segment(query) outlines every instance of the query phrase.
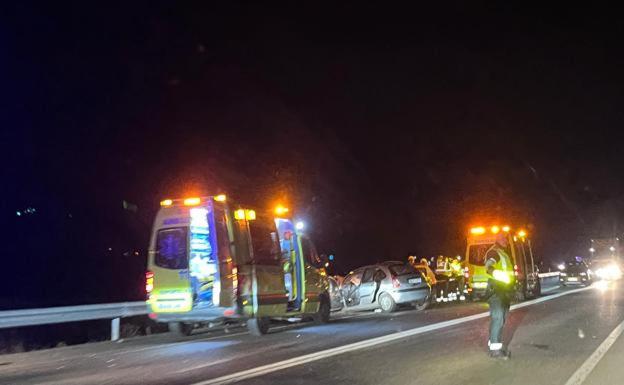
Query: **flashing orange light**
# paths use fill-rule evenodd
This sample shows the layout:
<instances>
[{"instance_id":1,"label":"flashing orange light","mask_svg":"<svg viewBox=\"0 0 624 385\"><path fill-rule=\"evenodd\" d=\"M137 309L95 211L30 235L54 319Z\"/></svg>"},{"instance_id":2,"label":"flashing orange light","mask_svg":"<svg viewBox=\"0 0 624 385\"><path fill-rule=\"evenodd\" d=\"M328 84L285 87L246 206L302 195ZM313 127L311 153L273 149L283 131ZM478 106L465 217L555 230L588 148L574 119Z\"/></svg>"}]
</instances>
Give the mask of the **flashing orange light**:
<instances>
[{"instance_id":1,"label":"flashing orange light","mask_svg":"<svg viewBox=\"0 0 624 385\"><path fill-rule=\"evenodd\" d=\"M280 205L275 208L275 214L279 216L283 215L289 212L289 209Z\"/></svg>"},{"instance_id":2,"label":"flashing orange light","mask_svg":"<svg viewBox=\"0 0 624 385\"><path fill-rule=\"evenodd\" d=\"M189 197L191 198L186 198L184 201L184 205L187 206L193 206L198 205L201 203L201 199L198 197Z\"/></svg>"},{"instance_id":3,"label":"flashing orange light","mask_svg":"<svg viewBox=\"0 0 624 385\"><path fill-rule=\"evenodd\" d=\"M150 295L153 290L154 286L154 273L150 271L147 271L146 274L146 293Z\"/></svg>"},{"instance_id":4,"label":"flashing orange light","mask_svg":"<svg viewBox=\"0 0 624 385\"><path fill-rule=\"evenodd\" d=\"M518 232L518 236L522 238L526 237L527 233L525 232L527 231L521 230Z\"/></svg>"},{"instance_id":5,"label":"flashing orange light","mask_svg":"<svg viewBox=\"0 0 624 385\"><path fill-rule=\"evenodd\" d=\"M249 221L256 220L256 212L253 210L246 210L245 213L245 218Z\"/></svg>"},{"instance_id":6,"label":"flashing orange light","mask_svg":"<svg viewBox=\"0 0 624 385\"><path fill-rule=\"evenodd\" d=\"M174 202L170 199L165 199L160 202L160 205L163 207L167 207L172 205L173 203Z\"/></svg>"},{"instance_id":7,"label":"flashing orange light","mask_svg":"<svg viewBox=\"0 0 624 385\"><path fill-rule=\"evenodd\" d=\"M214 198L213 199L218 202L224 202L228 199L227 198L225 194L221 194L214 196Z\"/></svg>"},{"instance_id":8,"label":"flashing orange light","mask_svg":"<svg viewBox=\"0 0 624 385\"><path fill-rule=\"evenodd\" d=\"M496 234L500 232L500 228L497 226L492 226L491 228L491 232L494 234Z\"/></svg>"},{"instance_id":9,"label":"flashing orange light","mask_svg":"<svg viewBox=\"0 0 624 385\"><path fill-rule=\"evenodd\" d=\"M245 210L243 209L239 209L234 212L234 216L236 220L244 220L245 218Z\"/></svg>"},{"instance_id":10,"label":"flashing orange light","mask_svg":"<svg viewBox=\"0 0 624 385\"><path fill-rule=\"evenodd\" d=\"M506 225L502 227L503 232L509 232L510 230L510 226Z\"/></svg>"},{"instance_id":11,"label":"flashing orange light","mask_svg":"<svg viewBox=\"0 0 624 385\"><path fill-rule=\"evenodd\" d=\"M471 234L476 235L480 235L485 233L485 228L483 227L475 227L470 230Z\"/></svg>"}]
</instances>

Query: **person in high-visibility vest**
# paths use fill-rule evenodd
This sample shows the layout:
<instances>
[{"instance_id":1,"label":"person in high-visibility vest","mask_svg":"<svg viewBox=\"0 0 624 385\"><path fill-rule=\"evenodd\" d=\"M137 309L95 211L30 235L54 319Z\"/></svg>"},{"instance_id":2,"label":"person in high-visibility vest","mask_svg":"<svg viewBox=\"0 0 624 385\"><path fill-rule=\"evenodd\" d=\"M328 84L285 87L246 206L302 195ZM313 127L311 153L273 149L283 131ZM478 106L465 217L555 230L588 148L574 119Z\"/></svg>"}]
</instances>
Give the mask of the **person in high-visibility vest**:
<instances>
[{"instance_id":1,"label":"person in high-visibility vest","mask_svg":"<svg viewBox=\"0 0 624 385\"><path fill-rule=\"evenodd\" d=\"M452 261L450 266L452 271L452 274L456 282L456 287L455 289L457 293L461 301L465 300L464 292L465 288L464 273L462 266L458 258L454 258Z\"/></svg>"},{"instance_id":2,"label":"person in high-visibility vest","mask_svg":"<svg viewBox=\"0 0 624 385\"><path fill-rule=\"evenodd\" d=\"M489 276L486 294L490 308L489 349L490 357L496 358L507 359L510 357L509 351L503 349L502 338L503 329L509 310L511 301L515 288L515 278L513 268L513 264L509 255L508 249L509 243L505 234L500 234L495 243L486 253L486 269Z\"/></svg>"}]
</instances>

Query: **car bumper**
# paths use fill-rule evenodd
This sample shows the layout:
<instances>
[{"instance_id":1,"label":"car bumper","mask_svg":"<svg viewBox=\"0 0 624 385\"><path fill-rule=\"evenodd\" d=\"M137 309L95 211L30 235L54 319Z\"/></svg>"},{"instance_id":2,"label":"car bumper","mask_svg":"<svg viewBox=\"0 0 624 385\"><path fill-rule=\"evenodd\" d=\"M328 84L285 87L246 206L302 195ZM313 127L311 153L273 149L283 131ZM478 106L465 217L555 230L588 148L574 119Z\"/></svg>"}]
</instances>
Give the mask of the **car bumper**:
<instances>
[{"instance_id":1,"label":"car bumper","mask_svg":"<svg viewBox=\"0 0 624 385\"><path fill-rule=\"evenodd\" d=\"M430 291L429 287L424 287L420 288L414 288L399 290L401 289L391 291L390 293L394 301L398 304L402 304L420 301L424 300L430 296Z\"/></svg>"},{"instance_id":2,"label":"car bumper","mask_svg":"<svg viewBox=\"0 0 624 385\"><path fill-rule=\"evenodd\" d=\"M484 297L487 289L487 281L474 281L476 282L471 282L468 284L469 288L469 290L473 298L480 298Z\"/></svg>"},{"instance_id":3,"label":"car bumper","mask_svg":"<svg viewBox=\"0 0 624 385\"><path fill-rule=\"evenodd\" d=\"M211 322L229 319L240 318L241 316L237 313L235 308L223 307L217 307L195 308L187 312L153 312L151 308L147 307L150 310L149 317L158 322Z\"/></svg>"},{"instance_id":4,"label":"car bumper","mask_svg":"<svg viewBox=\"0 0 624 385\"><path fill-rule=\"evenodd\" d=\"M561 277L560 279L560 283L565 284L577 284L581 285L583 284L587 284L590 280L585 277Z\"/></svg>"}]
</instances>

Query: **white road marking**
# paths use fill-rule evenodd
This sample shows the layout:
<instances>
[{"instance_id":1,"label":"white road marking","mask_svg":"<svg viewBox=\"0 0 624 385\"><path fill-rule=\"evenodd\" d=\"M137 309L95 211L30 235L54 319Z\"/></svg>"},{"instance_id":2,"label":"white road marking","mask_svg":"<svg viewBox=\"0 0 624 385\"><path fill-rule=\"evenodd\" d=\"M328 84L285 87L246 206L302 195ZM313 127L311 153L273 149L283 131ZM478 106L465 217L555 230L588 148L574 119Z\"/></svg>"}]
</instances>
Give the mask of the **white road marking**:
<instances>
[{"instance_id":1,"label":"white road marking","mask_svg":"<svg viewBox=\"0 0 624 385\"><path fill-rule=\"evenodd\" d=\"M268 351L277 350L284 348L292 347L295 344L291 341L275 345L269 345L264 348L256 350L250 351L245 352L247 353L237 354L230 357L217 360L210 362L199 364L195 366L185 368L175 371L176 374L184 373L195 370L213 366L224 363L234 360L238 360L246 357L258 355Z\"/></svg>"},{"instance_id":2,"label":"white road marking","mask_svg":"<svg viewBox=\"0 0 624 385\"><path fill-rule=\"evenodd\" d=\"M568 380L565 385L578 385L582 384L595 367L622 333L624 330L624 321L615 327L615 328L592 354L575 372Z\"/></svg>"},{"instance_id":3,"label":"white road marking","mask_svg":"<svg viewBox=\"0 0 624 385\"><path fill-rule=\"evenodd\" d=\"M424 333L457 325L487 317L490 312L484 312L473 315L423 326L408 330L366 340L346 345L312 353L238 372L216 378L210 379L192 384L193 385L205 385L228 384L257 377L274 372L338 355L387 343ZM510 310L522 308L561 297L567 295L591 289L586 287L567 291L546 297L542 297L529 301L513 305Z\"/></svg>"}]
</instances>

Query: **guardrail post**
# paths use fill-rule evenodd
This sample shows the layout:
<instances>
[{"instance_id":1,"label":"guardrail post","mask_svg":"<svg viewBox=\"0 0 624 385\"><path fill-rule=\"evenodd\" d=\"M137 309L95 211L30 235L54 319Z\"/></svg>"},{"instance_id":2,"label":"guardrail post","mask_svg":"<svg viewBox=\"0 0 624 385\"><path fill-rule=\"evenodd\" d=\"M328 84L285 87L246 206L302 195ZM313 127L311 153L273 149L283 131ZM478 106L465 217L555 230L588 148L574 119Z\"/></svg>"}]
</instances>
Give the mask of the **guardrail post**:
<instances>
[{"instance_id":1,"label":"guardrail post","mask_svg":"<svg viewBox=\"0 0 624 385\"><path fill-rule=\"evenodd\" d=\"M115 341L119 340L120 330L120 318L114 318L111 322L111 341Z\"/></svg>"}]
</instances>

